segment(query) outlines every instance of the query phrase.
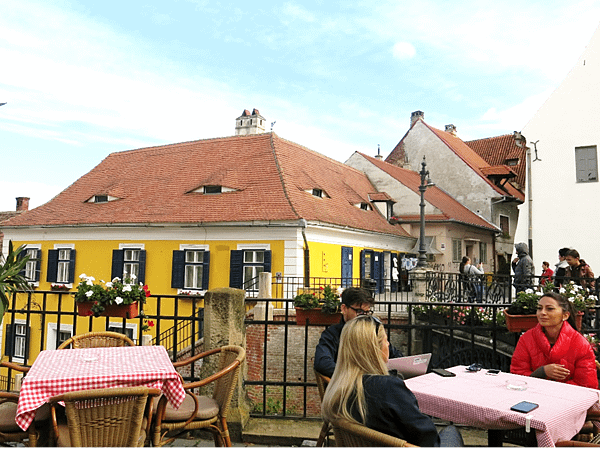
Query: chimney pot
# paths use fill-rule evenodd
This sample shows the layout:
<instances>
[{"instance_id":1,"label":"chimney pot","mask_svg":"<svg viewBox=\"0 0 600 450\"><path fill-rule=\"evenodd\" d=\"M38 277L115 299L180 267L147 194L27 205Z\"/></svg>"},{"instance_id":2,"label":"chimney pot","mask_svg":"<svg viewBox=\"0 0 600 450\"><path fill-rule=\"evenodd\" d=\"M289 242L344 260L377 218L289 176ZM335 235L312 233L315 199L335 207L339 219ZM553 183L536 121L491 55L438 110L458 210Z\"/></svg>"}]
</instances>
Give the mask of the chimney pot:
<instances>
[{"instance_id":1,"label":"chimney pot","mask_svg":"<svg viewBox=\"0 0 600 450\"><path fill-rule=\"evenodd\" d=\"M411 113L411 122L410 126L412 127L416 121L420 119L423 120L424 120L424 112L419 110L418 110Z\"/></svg>"},{"instance_id":2,"label":"chimney pot","mask_svg":"<svg viewBox=\"0 0 600 450\"><path fill-rule=\"evenodd\" d=\"M455 136L456 136L457 132L456 126L453 124L447 124L449 125L445 125L445 131Z\"/></svg>"},{"instance_id":3,"label":"chimney pot","mask_svg":"<svg viewBox=\"0 0 600 450\"><path fill-rule=\"evenodd\" d=\"M30 198L28 197L17 197L16 200L16 211L28 211L29 207L29 202Z\"/></svg>"}]
</instances>

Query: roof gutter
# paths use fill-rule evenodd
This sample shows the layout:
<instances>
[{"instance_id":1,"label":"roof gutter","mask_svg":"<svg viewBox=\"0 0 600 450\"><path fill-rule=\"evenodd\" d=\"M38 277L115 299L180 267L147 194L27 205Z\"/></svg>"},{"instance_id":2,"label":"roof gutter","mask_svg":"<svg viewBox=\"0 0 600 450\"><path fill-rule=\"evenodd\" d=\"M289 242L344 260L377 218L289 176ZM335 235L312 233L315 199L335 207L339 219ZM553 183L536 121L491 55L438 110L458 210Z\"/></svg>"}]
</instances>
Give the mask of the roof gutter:
<instances>
[{"instance_id":1,"label":"roof gutter","mask_svg":"<svg viewBox=\"0 0 600 450\"><path fill-rule=\"evenodd\" d=\"M300 219L298 224L302 227L301 231L304 241L304 283L305 287L310 287L310 254L308 242L306 236L305 230L307 226L307 221L304 219Z\"/></svg>"}]
</instances>

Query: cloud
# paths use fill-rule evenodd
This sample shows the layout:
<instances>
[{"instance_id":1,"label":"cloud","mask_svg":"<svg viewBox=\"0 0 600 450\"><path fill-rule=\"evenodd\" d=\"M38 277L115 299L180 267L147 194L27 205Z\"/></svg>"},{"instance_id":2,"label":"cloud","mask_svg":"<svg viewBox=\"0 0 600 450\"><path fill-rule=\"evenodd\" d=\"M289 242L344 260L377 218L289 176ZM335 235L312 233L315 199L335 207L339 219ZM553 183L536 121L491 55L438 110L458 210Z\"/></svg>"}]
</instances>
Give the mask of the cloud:
<instances>
[{"instance_id":1,"label":"cloud","mask_svg":"<svg viewBox=\"0 0 600 450\"><path fill-rule=\"evenodd\" d=\"M407 42L398 42L393 45L392 49L392 53L395 58L400 60L404 60L413 58L416 54L416 50L413 45Z\"/></svg>"}]
</instances>

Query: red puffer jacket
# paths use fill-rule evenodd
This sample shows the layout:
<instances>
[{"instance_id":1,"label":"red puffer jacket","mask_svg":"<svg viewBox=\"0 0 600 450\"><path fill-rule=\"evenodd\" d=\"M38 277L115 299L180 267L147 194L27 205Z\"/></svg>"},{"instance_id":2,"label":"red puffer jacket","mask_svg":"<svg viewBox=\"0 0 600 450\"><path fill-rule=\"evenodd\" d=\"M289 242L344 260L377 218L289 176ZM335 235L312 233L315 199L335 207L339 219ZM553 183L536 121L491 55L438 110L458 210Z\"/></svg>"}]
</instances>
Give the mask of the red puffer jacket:
<instances>
[{"instance_id":1,"label":"red puffer jacket","mask_svg":"<svg viewBox=\"0 0 600 450\"><path fill-rule=\"evenodd\" d=\"M597 372L594 353L588 341L565 321L555 345L551 347L549 342L540 324L524 333L520 338L511 360L510 372L527 376L540 367L549 364L561 364L570 371L570 375L564 382L571 384L598 389L598 383Z\"/></svg>"}]
</instances>

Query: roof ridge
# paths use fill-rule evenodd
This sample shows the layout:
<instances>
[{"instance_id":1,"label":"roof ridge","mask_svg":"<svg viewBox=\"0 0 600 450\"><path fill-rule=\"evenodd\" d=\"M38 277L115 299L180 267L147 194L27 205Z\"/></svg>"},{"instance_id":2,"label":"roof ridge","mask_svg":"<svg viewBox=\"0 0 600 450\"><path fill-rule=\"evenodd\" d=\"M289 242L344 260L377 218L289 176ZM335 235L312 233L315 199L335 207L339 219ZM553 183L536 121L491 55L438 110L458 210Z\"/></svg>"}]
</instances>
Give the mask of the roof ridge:
<instances>
[{"instance_id":1,"label":"roof ridge","mask_svg":"<svg viewBox=\"0 0 600 450\"><path fill-rule=\"evenodd\" d=\"M284 178L284 174L281 168L275 147L274 142L273 134L271 134L270 139L270 145L271 149L274 159L275 164L279 177L284 195L294 214L299 218L302 216L299 214L289 196L287 185Z\"/></svg>"}]
</instances>

